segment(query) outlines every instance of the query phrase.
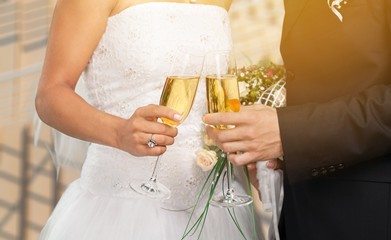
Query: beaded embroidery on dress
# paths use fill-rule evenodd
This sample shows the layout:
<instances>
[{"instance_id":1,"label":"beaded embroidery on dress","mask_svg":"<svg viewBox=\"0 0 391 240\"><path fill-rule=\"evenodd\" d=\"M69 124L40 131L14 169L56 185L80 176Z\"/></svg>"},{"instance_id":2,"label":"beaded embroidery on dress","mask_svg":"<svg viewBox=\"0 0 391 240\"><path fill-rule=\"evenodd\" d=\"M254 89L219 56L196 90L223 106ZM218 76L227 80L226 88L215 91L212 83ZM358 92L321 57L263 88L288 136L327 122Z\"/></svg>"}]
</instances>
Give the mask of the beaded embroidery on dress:
<instances>
[{"instance_id":1,"label":"beaded embroidery on dress","mask_svg":"<svg viewBox=\"0 0 391 240\"><path fill-rule=\"evenodd\" d=\"M193 205L206 175L195 163L195 151L201 147L202 115L206 113L205 84L201 79L192 110L186 120L179 128L179 133L173 146L169 146L159 165L159 181L171 189L171 198L162 202L145 198L136 193L128 186L133 179L142 178L149 179L156 157L135 157L120 150L96 144L90 145L80 178L71 184L65 192L42 232L40 239L61 240L123 240L152 239L166 240L181 239ZM90 103L101 110L128 119L138 107L159 103L160 94L170 65L179 46L190 46L204 53L211 50L228 49L232 47L231 35L228 15L224 8L209 5L157 2L150 2L131 7L109 18L105 32L92 57L83 75ZM225 209L211 209L201 239L211 240L226 239L243 239ZM236 209L237 218L248 239L252 239L251 212L250 208Z\"/></svg>"}]
</instances>

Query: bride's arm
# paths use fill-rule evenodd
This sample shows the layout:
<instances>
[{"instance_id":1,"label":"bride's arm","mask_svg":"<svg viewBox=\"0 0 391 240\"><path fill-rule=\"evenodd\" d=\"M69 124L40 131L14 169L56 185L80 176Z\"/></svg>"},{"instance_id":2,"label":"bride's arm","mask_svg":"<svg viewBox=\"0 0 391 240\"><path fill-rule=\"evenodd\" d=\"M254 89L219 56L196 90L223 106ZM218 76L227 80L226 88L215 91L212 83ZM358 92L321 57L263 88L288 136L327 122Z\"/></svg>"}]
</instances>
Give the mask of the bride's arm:
<instances>
[{"instance_id":1,"label":"bride's arm","mask_svg":"<svg viewBox=\"0 0 391 240\"><path fill-rule=\"evenodd\" d=\"M36 99L36 108L40 117L44 122L66 134L86 141L98 143L122 149L134 155L159 155L165 151L165 147L161 146L149 149L145 144L151 135L151 133L155 133L154 139L161 145L173 144L173 137L178 133L175 129L153 121L159 116L163 116L173 119L175 113L167 108L152 105L138 109L129 120L122 119L98 110L87 103L73 91L80 76L105 30L107 20L117 0L59 0L55 9L52 22L44 65L38 88Z\"/></svg>"},{"instance_id":2,"label":"bride's arm","mask_svg":"<svg viewBox=\"0 0 391 240\"><path fill-rule=\"evenodd\" d=\"M227 10L228 12L232 4L232 0L224 0L225 6Z\"/></svg>"},{"instance_id":3,"label":"bride's arm","mask_svg":"<svg viewBox=\"0 0 391 240\"><path fill-rule=\"evenodd\" d=\"M233 0L196 0L197 3L202 4L214 5L219 6L226 9L228 12L230 8ZM189 0L181 0L184 2L188 3ZM173 0L171 1L177 2L179 0Z\"/></svg>"}]
</instances>

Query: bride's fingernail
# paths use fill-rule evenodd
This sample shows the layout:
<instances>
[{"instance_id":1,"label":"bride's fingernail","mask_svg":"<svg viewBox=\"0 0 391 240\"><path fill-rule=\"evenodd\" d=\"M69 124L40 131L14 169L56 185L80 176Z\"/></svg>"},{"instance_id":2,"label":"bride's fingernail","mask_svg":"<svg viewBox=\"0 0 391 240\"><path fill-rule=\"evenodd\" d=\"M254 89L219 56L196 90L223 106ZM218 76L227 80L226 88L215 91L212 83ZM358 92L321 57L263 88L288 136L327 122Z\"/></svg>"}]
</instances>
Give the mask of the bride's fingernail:
<instances>
[{"instance_id":1,"label":"bride's fingernail","mask_svg":"<svg viewBox=\"0 0 391 240\"><path fill-rule=\"evenodd\" d=\"M274 162L268 161L266 165L269 169L270 168L274 169L275 165Z\"/></svg>"},{"instance_id":2,"label":"bride's fingernail","mask_svg":"<svg viewBox=\"0 0 391 240\"><path fill-rule=\"evenodd\" d=\"M174 119L178 120L178 121L182 120L182 116L178 114L174 114Z\"/></svg>"}]
</instances>

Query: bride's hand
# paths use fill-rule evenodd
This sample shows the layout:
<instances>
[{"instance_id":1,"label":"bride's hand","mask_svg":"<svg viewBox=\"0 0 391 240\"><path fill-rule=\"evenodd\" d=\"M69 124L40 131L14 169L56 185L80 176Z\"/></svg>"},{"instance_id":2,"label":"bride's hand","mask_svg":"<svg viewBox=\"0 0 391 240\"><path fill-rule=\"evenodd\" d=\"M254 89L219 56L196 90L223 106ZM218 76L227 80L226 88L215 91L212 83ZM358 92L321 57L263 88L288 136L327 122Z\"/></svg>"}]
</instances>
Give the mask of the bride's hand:
<instances>
[{"instance_id":1,"label":"bride's hand","mask_svg":"<svg viewBox=\"0 0 391 240\"><path fill-rule=\"evenodd\" d=\"M162 117L167 118L176 122L180 121L181 116L171 109L164 106L154 105L150 105L138 108L128 120L127 119L118 130L118 144L119 148L135 156L157 156L163 154L166 150L166 146L174 144L174 137L178 134L178 129L156 121L157 119ZM151 138L156 142L157 146L153 147L148 147L147 142Z\"/></svg>"},{"instance_id":2,"label":"bride's hand","mask_svg":"<svg viewBox=\"0 0 391 240\"><path fill-rule=\"evenodd\" d=\"M256 164L254 161L253 163L247 164L248 172L249 170L250 181L253 186L257 189L259 189L259 182L256 176L257 176L257 171ZM274 170L283 169L283 163L281 160L277 159L272 159L274 160L269 160L267 164L267 168Z\"/></svg>"}]
</instances>

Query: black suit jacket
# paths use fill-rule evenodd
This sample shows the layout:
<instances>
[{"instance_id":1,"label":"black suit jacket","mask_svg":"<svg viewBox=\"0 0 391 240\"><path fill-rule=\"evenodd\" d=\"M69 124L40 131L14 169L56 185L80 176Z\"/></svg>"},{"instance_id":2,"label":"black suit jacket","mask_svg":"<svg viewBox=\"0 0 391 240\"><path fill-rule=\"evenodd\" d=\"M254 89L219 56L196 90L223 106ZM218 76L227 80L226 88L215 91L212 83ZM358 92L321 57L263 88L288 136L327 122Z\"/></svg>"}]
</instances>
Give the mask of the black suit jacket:
<instances>
[{"instance_id":1,"label":"black suit jacket","mask_svg":"<svg viewBox=\"0 0 391 240\"><path fill-rule=\"evenodd\" d=\"M281 230L286 233L286 238L302 240L313 239L351 240L368 239L391 240L391 0L348 0L339 10L344 17L342 23L330 9L327 0L285 0L285 16L281 46L281 50L285 65L290 74L287 81L287 107L278 109L278 114L285 161L285 188L284 211Z\"/></svg>"}]
</instances>

